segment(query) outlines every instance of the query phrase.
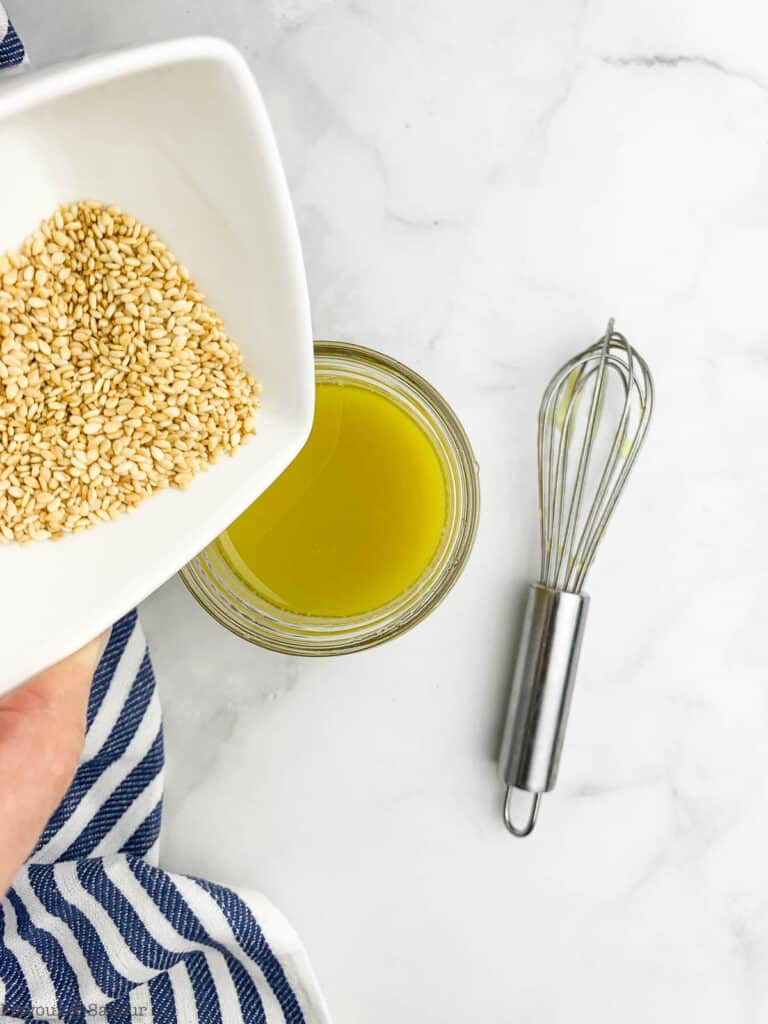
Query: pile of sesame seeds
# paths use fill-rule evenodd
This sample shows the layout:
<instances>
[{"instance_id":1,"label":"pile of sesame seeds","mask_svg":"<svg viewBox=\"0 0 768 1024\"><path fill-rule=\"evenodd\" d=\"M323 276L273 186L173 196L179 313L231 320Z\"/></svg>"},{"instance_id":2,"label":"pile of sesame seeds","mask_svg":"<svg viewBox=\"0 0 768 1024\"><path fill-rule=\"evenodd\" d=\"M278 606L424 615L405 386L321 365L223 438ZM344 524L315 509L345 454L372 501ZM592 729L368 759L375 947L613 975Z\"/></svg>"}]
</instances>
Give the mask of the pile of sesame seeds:
<instances>
[{"instance_id":1,"label":"pile of sesame seeds","mask_svg":"<svg viewBox=\"0 0 768 1024\"><path fill-rule=\"evenodd\" d=\"M195 475L223 453L233 453L254 431L259 386L243 367L240 352L184 268L152 230L114 206L89 201L63 205L24 242L21 251L0 256L0 540L19 541L54 538L117 518L163 487L187 487Z\"/></svg>"}]
</instances>

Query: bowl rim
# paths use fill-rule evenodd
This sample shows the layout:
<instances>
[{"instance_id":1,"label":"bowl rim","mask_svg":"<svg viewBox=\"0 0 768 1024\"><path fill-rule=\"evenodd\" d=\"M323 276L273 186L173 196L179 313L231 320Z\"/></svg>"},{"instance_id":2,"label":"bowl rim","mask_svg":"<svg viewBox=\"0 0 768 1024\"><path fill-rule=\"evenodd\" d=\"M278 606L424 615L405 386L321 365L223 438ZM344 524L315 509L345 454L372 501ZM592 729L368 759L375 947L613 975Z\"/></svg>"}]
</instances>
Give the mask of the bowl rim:
<instances>
[{"instance_id":1,"label":"bowl rim","mask_svg":"<svg viewBox=\"0 0 768 1024\"><path fill-rule=\"evenodd\" d=\"M0 91L0 118L6 118L43 103L89 89L102 83L164 66L204 59L215 60L227 65L243 84L255 84L247 63L238 49L229 41L215 36L193 35L118 49L61 62L37 70L31 69L5 83Z\"/></svg>"}]
</instances>

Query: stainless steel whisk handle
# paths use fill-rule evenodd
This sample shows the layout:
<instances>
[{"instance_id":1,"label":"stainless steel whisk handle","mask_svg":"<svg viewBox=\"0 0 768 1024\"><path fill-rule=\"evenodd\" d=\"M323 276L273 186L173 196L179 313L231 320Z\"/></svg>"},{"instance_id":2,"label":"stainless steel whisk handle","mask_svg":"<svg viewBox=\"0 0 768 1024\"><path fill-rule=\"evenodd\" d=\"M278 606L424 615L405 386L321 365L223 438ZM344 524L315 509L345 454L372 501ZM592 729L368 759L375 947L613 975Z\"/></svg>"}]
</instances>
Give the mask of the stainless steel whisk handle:
<instances>
[{"instance_id":1,"label":"stainless steel whisk handle","mask_svg":"<svg viewBox=\"0 0 768 1024\"><path fill-rule=\"evenodd\" d=\"M499 762L501 779L507 786L504 813L506 826L514 836L526 837L535 827L541 795L553 789L555 785L589 603L589 597L536 584L530 587L513 679ZM521 827L512 821L511 806L514 790L523 790L533 795L527 820Z\"/></svg>"}]
</instances>

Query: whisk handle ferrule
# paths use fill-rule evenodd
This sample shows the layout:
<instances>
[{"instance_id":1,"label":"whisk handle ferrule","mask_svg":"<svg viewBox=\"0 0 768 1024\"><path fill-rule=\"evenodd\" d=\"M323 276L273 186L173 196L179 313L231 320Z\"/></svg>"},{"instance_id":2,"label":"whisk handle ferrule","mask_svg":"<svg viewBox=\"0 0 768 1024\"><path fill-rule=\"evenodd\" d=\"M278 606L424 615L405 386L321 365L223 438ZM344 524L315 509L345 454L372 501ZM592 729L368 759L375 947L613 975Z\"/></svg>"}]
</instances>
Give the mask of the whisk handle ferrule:
<instances>
[{"instance_id":1,"label":"whisk handle ferrule","mask_svg":"<svg viewBox=\"0 0 768 1024\"><path fill-rule=\"evenodd\" d=\"M555 785L589 602L587 595L570 593L536 584L530 587L511 690L500 760L500 775L508 787L539 794L552 790Z\"/></svg>"}]
</instances>

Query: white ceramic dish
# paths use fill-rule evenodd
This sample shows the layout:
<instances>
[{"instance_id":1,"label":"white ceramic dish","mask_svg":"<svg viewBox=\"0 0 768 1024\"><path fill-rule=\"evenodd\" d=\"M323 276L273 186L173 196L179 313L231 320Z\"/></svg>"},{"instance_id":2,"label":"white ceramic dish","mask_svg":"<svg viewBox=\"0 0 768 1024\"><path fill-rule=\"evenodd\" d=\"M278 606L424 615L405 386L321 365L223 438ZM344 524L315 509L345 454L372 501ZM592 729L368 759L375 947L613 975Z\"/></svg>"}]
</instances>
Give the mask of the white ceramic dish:
<instances>
[{"instance_id":1,"label":"white ceramic dish","mask_svg":"<svg viewBox=\"0 0 768 1024\"><path fill-rule=\"evenodd\" d=\"M0 627L4 639L0 664L0 693L86 643L162 583L205 546L275 479L300 449L310 430L314 401L312 339L306 283L293 212L271 128L256 85L244 60L232 46L214 39L187 39L101 56L0 84L0 250L16 247L59 202L89 197L120 205L155 229L188 267L238 343L249 369L264 385L257 438L195 479L187 492L165 491L120 520L56 542L39 542L26 546L0 545Z\"/></svg>"}]
</instances>

